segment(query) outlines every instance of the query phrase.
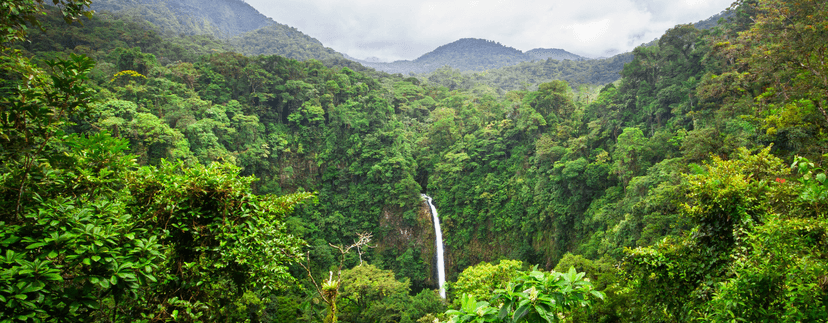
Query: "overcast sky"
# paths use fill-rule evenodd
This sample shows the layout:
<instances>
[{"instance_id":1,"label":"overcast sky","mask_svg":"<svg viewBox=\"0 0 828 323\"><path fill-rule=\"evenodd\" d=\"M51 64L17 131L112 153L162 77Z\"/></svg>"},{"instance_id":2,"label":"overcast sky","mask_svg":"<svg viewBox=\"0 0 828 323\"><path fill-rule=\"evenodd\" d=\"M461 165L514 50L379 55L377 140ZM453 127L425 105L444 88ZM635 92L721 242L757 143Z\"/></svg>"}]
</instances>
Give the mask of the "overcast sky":
<instances>
[{"instance_id":1,"label":"overcast sky","mask_svg":"<svg viewBox=\"0 0 828 323\"><path fill-rule=\"evenodd\" d=\"M632 50L636 46L659 37L668 29L678 24L694 22L705 19L726 9L734 0L527 0L521 1L499 0L456 0L428 1L408 0L244 0L262 13L280 23L295 27L306 34L319 40L326 46L356 58L377 57L386 61L405 59L412 60L442 45L464 38L479 38L491 40L524 51L536 48L561 48L580 55L591 57L607 56Z\"/></svg>"}]
</instances>

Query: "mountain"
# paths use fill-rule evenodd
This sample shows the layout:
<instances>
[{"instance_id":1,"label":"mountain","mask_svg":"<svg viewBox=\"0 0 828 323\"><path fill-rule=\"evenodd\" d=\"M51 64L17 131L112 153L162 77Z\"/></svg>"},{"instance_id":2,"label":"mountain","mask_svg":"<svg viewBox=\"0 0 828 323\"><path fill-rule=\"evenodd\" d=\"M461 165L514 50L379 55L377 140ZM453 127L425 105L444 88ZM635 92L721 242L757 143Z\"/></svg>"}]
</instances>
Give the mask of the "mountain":
<instances>
[{"instance_id":1,"label":"mountain","mask_svg":"<svg viewBox=\"0 0 828 323\"><path fill-rule=\"evenodd\" d=\"M147 21L159 33L169 36L192 35L207 35L227 41L234 50L245 55L278 55L299 60L315 59L320 60L344 60L343 56L332 49L325 47L320 41L303 33L292 27L273 21L242 0L214 0L210 1L194 0L101 0L93 2L92 9L111 12L118 16L130 18L137 21Z\"/></svg>"},{"instance_id":2,"label":"mountain","mask_svg":"<svg viewBox=\"0 0 828 323\"><path fill-rule=\"evenodd\" d=\"M448 65L463 70L476 70L480 71L502 67L533 59L533 57L525 54L519 50L502 45L498 42L483 39L466 38L441 46L430 52L423 55L414 61L427 66L438 66Z\"/></svg>"},{"instance_id":3,"label":"mountain","mask_svg":"<svg viewBox=\"0 0 828 323\"><path fill-rule=\"evenodd\" d=\"M443 66L448 66L463 71L483 71L517 64L522 62L536 60L534 56L526 54L514 48L505 46L497 42L481 39L465 38L439 47L432 51L423 55L412 61L397 61L390 63L378 63L361 60L361 64L390 73L400 73L404 74L415 73L419 74L432 72Z\"/></svg>"},{"instance_id":4,"label":"mountain","mask_svg":"<svg viewBox=\"0 0 828 323\"><path fill-rule=\"evenodd\" d=\"M208 34L221 39L225 39L270 25L275 24L273 20L263 15L250 5L241 0L214 0L210 1L192 0L98 0L93 3L91 8L95 10L112 12L134 17L139 17L153 24L158 32L189 35L197 35Z\"/></svg>"},{"instance_id":5,"label":"mountain","mask_svg":"<svg viewBox=\"0 0 828 323\"><path fill-rule=\"evenodd\" d=\"M375 58L362 60L349 57L324 46L320 41L292 27L273 21L242 0L218 0L206 2L195 0L99 0L93 5L93 9L113 12L118 15L148 22L155 30L167 35L208 35L224 40L236 51L245 55L278 55L299 60L316 59L327 63L335 61L349 66L359 64L382 72L408 74L430 74L445 66L463 73L490 71L494 72L484 77L486 83L505 89L519 88L523 82L533 83L554 79L565 79L571 82L597 84L616 80L623 64L631 60L631 55L622 55L586 65L590 59L556 48L537 48L524 52L491 40L464 38L441 46L412 61L404 60L387 63ZM722 17L726 17L726 13L721 13L696 24L698 28L710 28ZM567 60L572 62L561 65L555 62L562 63ZM503 71L497 70L508 67L514 67Z\"/></svg>"},{"instance_id":6,"label":"mountain","mask_svg":"<svg viewBox=\"0 0 828 323\"><path fill-rule=\"evenodd\" d=\"M598 86L614 82L621 77L620 71L624 68L624 64L631 62L635 56L632 52L626 52L609 58L573 60L568 59L558 60L551 58L519 63L519 64L486 71L481 73L475 72L464 72L448 67L442 67L420 77L434 84L438 84L453 90L472 90L479 85L483 85L505 91L519 90L526 88L532 89L539 84L559 80L564 80L574 87L587 84Z\"/></svg>"},{"instance_id":7,"label":"mountain","mask_svg":"<svg viewBox=\"0 0 828 323\"><path fill-rule=\"evenodd\" d=\"M228 40L232 47L244 55L279 55L299 60L316 59L320 61L335 58L344 58L341 54L330 48L325 47L320 41L297 30L296 28L281 24L276 23L235 37Z\"/></svg>"},{"instance_id":8,"label":"mountain","mask_svg":"<svg viewBox=\"0 0 828 323\"><path fill-rule=\"evenodd\" d=\"M464 38L441 46L430 52L423 55L412 61L403 60L390 63L384 63L373 60L356 60L357 62L375 69L390 73L399 73L406 74L413 73L420 74L431 73L442 67L447 66L463 72L479 72L517 65L524 62L539 61L546 61L547 59L581 61L590 59L563 50L554 48L550 49L539 48L524 52L514 48L503 45L498 42L482 39Z\"/></svg>"},{"instance_id":9,"label":"mountain","mask_svg":"<svg viewBox=\"0 0 828 323\"><path fill-rule=\"evenodd\" d=\"M710 29L717 26L720 19L724 18L728 22L735 12L725 10L704 20L699 21L692 24L698 29L703 30Z\"/></svg>"},{"instance_id":10,"label":"mountain","mask_svg":"<svg viewBox=\"0 0 828 323\"><path fill-rule=\"evenodd\" d=\"M526 54L530 55L536 58L541 60L545 60L550 58L556 60L562 60L569 59L567 60L578 61L587 60L590 58L583 57L566 51L562 49L553 48L549 49L542 48L538 48L527 51Z\"/></svg>"},{"instance_id":11,"label":"mountain","mask_svg":"<svg viewBox=\"0 0 828 323\"><path fill-rule=\"evenodd\" d=\"M528 85L533 86L554 80L564 80L573 86L581 84L599 85L611 83L619 79L621 70L634 59L634 54L630 52L618 54L611 57L591 59L574 54L561 49L551 48L552 49L536 48L520 54L533 57L531 59L489 70L484 73L474 73L480 70L460 67L449 63L424 73L421 77L432 83L441 85L453 90L458 89L470 90L480 84L508 91L521 89ZM497 48L488 42L462 40L454 43L442 46L434 51L412 62L405 61L388 64L371 64L375 68L380 69L391 66L398 68L402 67L423 68L415 63L425 61L423 57L432 56L448 58L457 57L457 53L465 50L480 53L482 48L492 48L491 52L501 55L511 54L519 58L517 51L508 47ZM698 29L709 29L718 25L720 18L727 22L734 13L728 11L724 11L692 25ZM641 45L645 47L658 46L657 38ZM360 61L364 66L367 62Z\"/></svg>"}]
</instances>

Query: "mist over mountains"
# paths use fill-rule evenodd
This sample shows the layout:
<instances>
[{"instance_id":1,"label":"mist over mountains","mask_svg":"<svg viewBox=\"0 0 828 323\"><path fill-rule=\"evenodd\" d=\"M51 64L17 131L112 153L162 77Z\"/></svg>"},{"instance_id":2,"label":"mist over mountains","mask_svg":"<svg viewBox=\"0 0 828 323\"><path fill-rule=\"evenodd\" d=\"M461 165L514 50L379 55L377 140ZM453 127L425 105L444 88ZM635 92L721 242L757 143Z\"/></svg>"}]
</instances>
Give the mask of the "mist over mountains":
<instances>
[{"instance_id":1,"label":"mist over mountains","mask_svg":"<svg viewBox=\"0 0 828 323\"><path fill-rule=\"evenodd\" d=\"M446 67L465 73L476 73L488 71L500 71L494 74L511 74L516 70L499 70L508 67L524 66L518 70L549 70L547 60L560 61L568 60L574 62L573 68L566 68L563 73L559 70L524 80L538 81L556 79L578 80L582 83L601 84L617 80L622 66L632 59L632 55L621 54L585 65L590 59L559 48L537 48L524 52L492 40L465 38L440 46L416 59L391 62L383 62L375 57L363 59L355 58L326 47L319 40L292 27L273 21L242 0L218 0L206 2L195 0L103 0L94 2L92 9L106 11L149 23L157 31L167 36L186 35L207 35L223 40L236 51L245 55L278 55L299 60L313 59L341 63L347 59L381 72L408 75L425 75ZM695 24L700 29L714 27L722 13ZM489 79L505 79L500 75Z\"/></svg>"},{"instance_id":2,"label":"mist over mountains","mask_svg":"<svg viewBox=\"0 0 828 323\"><path fill-rule=\"evenodd\" d=\"M521 63L548 59L561 60L567 59L575 61L580 61L589 59L566 51L562 49L545 49L539 48L524 52L491 40L471 38L464 38L441 46L427 53L412 61L404 60L387 63L374 61L356 60L362 64L383 72L408 74L410 73L421 74L433 72L439 68L446 66L465 72L479 72L517 65Z\"/></svg>"}]
</instances>

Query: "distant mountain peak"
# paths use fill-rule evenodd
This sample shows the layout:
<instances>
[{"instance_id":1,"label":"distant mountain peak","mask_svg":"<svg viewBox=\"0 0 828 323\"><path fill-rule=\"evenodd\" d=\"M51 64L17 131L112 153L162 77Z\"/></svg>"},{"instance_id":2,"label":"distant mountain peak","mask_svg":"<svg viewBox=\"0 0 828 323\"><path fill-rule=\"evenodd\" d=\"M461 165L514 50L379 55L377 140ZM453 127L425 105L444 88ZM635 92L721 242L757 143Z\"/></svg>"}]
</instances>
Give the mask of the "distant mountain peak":
<instances>
[{"instance_id":1,"label":"distant mountain peak","mask_svg":"<svg viewBox=\"0 0 828 323\"><path fill-rule=\"evenodd\" d=\"M514 48L505 46L497 42L485 39L469 38L462 38L458 40L438 47L434 50L419 57L414 61L425 61L429 60L433 57L437 57L448 54L453 56L459 54L476 54L485 52L489 55L506 55L518 57L524 55L521 51Z\"/></svg>"},{"instance_id":2,"label":"distant mountain peak","mask_svg":"<svg viewBox=\"0 0 828 323\"><path fill-rule=\"evenodd\" d=\"M575 61L588 60L589 58L584 57L574 54L562 49L556 48L537 48L526 52L526 54L530 55L538 59L545 60L547 59L564 60L566 59Z\"/></svg>"},{"instance_id":3,"label":"distant mountain peak","mask_svg":"<svg viewBox=\"0 0 828 323\"><path fill-rule=\"evenodd\" d=\"M512 47L506 46L496 41L474 38L462 38L441 46L411 61L397 61L390 63L374 62L367 60L356 60L366 66L390 73L429 73L444 66L448 66L461 71L474 71L478 72L516 65L521 63L548 59L581 61L590 59L566 51L562 49L553 48L549 49L540 48L531 50L525 53Z\"/></svg>"}]
</instances>

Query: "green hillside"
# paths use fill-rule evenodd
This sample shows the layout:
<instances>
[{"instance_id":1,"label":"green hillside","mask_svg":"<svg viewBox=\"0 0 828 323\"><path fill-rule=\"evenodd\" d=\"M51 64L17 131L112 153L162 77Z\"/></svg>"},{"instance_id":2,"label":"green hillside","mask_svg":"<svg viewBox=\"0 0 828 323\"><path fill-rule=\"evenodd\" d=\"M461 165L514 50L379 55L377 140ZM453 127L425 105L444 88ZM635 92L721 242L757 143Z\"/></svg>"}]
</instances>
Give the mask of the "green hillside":
<instances>
[{"instance_id":1,"label":"green hillside","mask_svg":"<svg viewBox=\"0 0 828 323\"><path fill-rule=\"evenodd\" d=\"M344 59L343 55L330 48L324 47L322 43L315 39L302 33L296 29L282 24L275 24L245 33L229 39L228 43L238 52L243 54L252 56L259 55L278 55L300 60L315 59L319 60L336 59Z\"/></svg>"},{"instance_id":2,"label":"green hillside","mask_svg":"<svg viewBox=\"0 0 828 323\"><path fill-rule=\"evenodd\" d=\"M210 1L186 0L102 0L93 2L92 8L99 11L114 13L119 16L127 17L139 24L146 24L145 28L150 28L169 38L181 36L210 36L227 41L223 48L232 48L237 52L247 55L278 55L301 60L314 59L321 60L343 60L342 55L329 48L324 47L319 41L291 27L273 21L242 0L224 0Z\"/></svg>"},{"instance_id":3,"label":"green hillside","mask_svg":"<svg viewBox=\"0 0 828 323\"><path fill-rule=\"evenodd\" d=\"M152 24L157 31L177 35L209 35L222 39L229 38L276 23L264 16L251 6L242 0L218 0L210 1L188 0L101 0L93 2L92 9L100 11L108 11L142 19Z\"/></svg>"},{"instance_id":4,"label":"green hillside","mask_svg":"<svg viewBox=\"0 0 828 323\"><path fill-rule=\"evenodd\" d=\"M400 73L406 75L410 73L421 74L433 72L439 68L447 66L464 71L481 71L499 68L537 59L536 57L526 54L516 49L502 45L496 42L482 39L466 38L441 46L430 52L423 55L412 61L398 61L391 63L382 63L361 61L362 64L388 73Z\"/></svg>"},{"instance_id":5,"label":"green hillside","mask_svg":"<svg viewBox=\"0 0 828 323\"><path fill-rule=\"evenodd\" d=\"M440 47L413 61L399 61L391 63L381 63L360 61L362 65L390 73L398 73L406 75L413 72L419 78L444 86L452 90L457 89L469 90L482 86L495 89L501 92L536 86L542 83L557 80L565 80L574 86L582 84L591 85L603 85L620 79L620 72L624 65L632 60L633 55L629 53L620 54L610 58L590 60L559 49L536 49L524 53L518 50L495 42L479 39L463 39Z\"/></svg>"},{"instance_id":6,"label":"green hillside","mask_svg":"<svg viewBox=\"0 0 828 323\"><path fill-rule=\"evenodd\" d=\"M625 64L633 61L634 53L623 53L610 58L574 61L566 59L562 60L551 58L544 60L525 62L479 73L463 71L449 67L444 67L430 73L421 75L422 78L453 90L458 89L471 90L482 85L502 91L509 91L529 88L536 89L538 85L555 80L564 80L574 87L582 85L599 86L614 82L621 78L621 72Z\"/></svg>"},{"instance_id":7,"label":"green hillside","mask_svg":"<svg viewBox=\"0 0 828 323\"><path fill-rule=\"evenodd\" d=\"M421 65L430 70L444 66L448 66L465 71L480 71L499 68L505 66L514 65L521 62L533 59L533 57L527 55L516 49L502 45L496 42L482 39L462 39L439 47L432 51L421 56L412 62Z\"/></svg>"},{"instance_id":8,"label":"green hillside","mask_svg":"<svg viewBox=\"0 0 828 323\"><path fill-rule=\"evenodd\" d=\"M558 60L569 60L576 61L585 60L589 59L566 51L562 49L552 48L553 49L538 48L530 50L525 53L538 59L543 60L551 59Z\"/></svg>"}]
</instances>

